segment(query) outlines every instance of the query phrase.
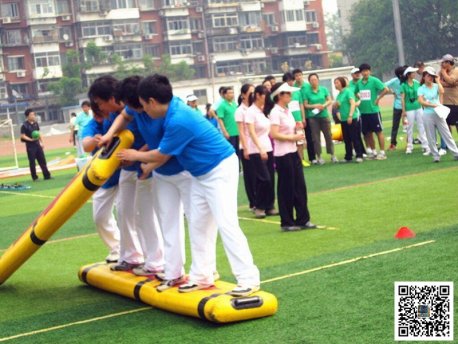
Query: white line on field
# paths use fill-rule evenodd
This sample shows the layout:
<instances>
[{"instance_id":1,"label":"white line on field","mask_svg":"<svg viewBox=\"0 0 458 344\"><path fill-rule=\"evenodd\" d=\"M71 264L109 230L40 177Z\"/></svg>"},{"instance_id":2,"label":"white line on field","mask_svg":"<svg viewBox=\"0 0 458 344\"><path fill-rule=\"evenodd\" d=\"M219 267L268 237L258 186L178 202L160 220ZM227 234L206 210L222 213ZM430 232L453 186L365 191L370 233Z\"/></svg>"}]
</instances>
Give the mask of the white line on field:
<instances>
[{"instance_id":1,"label":"white line on field","mask_svg":"<svg viewBox=\"0 0 458 344\"><path fill-rule=\"evenodd\" d=\"M436 241L434 240L430 240L428 241L422 242L389 250L380 252L364 256L361 256L354 258L322 266L302 271L273 278L266 280L260 282L263 284L285 279L306 274L317 271L319 271L334 267L348 264L356 262L360 260L371 258L378 256L385 255L396 252L433 243Z\"/></svg>"},{"instance_id":2,"label":"white line on field","mask_svg":"<svg viewBox=\"0 0 458 344\"><path fill-rule=\"evenodd\" d=\"M33 193L21 192L3 191L4 190L0 191L0 194L7 194L21 196L33 197L49 199L54 199L58 196L45 195ZM92 203L92 200L89 200L85 203Z\"/></svg>"},{"instance_id":3,"label":"white line on field","mask_svg":"<svg viewBox=\"0 0 458 344\"><path fill-rule=\"evenodd\" d=\"M65 328L69 327L88 323L107 319L120 316L134 313L152 309L152 307L143 307L135 309L111 314L103 316L88 319L69 323L52 327L47 328L29 332L19 334L7 337L0 338L0 342L2 342L10 340L28 336L44 333Z\"/></svg>"},{"instance_id":4,"label":"white line on field","mask_svg":"<svg viewBox=\"0 0 458 344\"><path fill-rule=\"evenodd\" d=\"M364 256L362 256L335 263L314 268L307 270L270 279L260 282L263 284L269 283L301 275L334 267L357 262L357 261L370 258L397 252L407 249L427 245L435 242L435 240L430 240L390 250L379 252ZM143 307L137 309L121 312L110 314L103 316L88 319L65 324L19 334L7 337L0 338L0 342L8 341L9 340L48 332L65 328L76 325L80 325L107 319L114 317L130 314L151 309L151 307Z\"/></svg>"}]
</instances>

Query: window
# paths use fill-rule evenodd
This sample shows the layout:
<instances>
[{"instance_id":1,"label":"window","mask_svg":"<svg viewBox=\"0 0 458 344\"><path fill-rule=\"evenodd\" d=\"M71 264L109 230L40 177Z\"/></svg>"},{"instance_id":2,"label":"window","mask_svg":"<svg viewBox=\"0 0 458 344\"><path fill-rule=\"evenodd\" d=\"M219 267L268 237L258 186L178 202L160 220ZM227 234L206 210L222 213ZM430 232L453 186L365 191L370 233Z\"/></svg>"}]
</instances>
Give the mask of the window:
<instances>
[{"instance_id":1,"label":"window","mask_svg":"<svg viewBox=\"0 0 458 344\"><path fill-rule=\"evenodd\" d=\"M221 52L238 50L238 39L239 38L230 36L228 37L214 37L213 40L213 51L216 52Z\"/></svg>"},{"instance_id":2,"label":"window","mask_svg":"<svg viewBox=\"0 0 458 344\"><path fill-rule=\"evenodd\" d=\"M1 7L1 16L4 17L19 18L19 13L18 4L16 3L8 3L6 4L2 4Z\"/></svg>"},{"instance_id":3,"label":"window","mask_svg":"<svg viewBox=\"0 0 458 344\"><path fill-rule=\"evenodd\" d=\"M243 26L260 26L261 18L261 12L241 12L239 15L240 25Z\"/></svg>"},{"instance_id":4,"label":"window","mask_svg":"<svg viewBox=\"0 0 458 344\"><path fill-rule=\"evenodd\" d=\"M193 41L193 52L196 54L204 54L204 46L202 41Z\"/></svg>"},{"instance_id":5,"label":"window","mask_svg":"<svg viewBox=\"0 0 458 344\"><path fill-rule=\"evenodd\" d=\"M95 12L99 10L99 5L97 0L81 0L80 9L83 12Z\"/></svg>"},{"instance_id":6,"label":"window","mask_svg":"<svg viewBox=\"0 0 458 344\"><path fill-rule=\"evenodd\" d=\"M154 57L161 57L161 54L160 45L148 45L144 46L144 54L147 55Z\"/></svg>"},{"instance_id":7,"label":"window","mask_svg":"<svg viewBox=\"0 0 458 344\"><path fill-rule=\"evenodd\" d=\"M111 8L114 9L131 8L135 7L135 1L133 0L111 0Z\"/></svg>"},{"instance_id":8,"label":"window","mask_svg":"<svg viewBox=\"0 0 458 344\"><path fill-rule=\"evenodd\" d=\"M60 57L58 52L46 52L44 53L38 53L34 55L35 59L35 66L38 67L45 67L56 66L60 65Z\"/></svg>"},{"instance_id":9,"label":"window","mask_svg":"<svg viewBox=\"0 0 458 344\"><path fill-rule=\"evenodd\" d=\"M191 42L187 41L178 41L176 42L171 42L169 48L170 55L187 55L192 54L192 47Z\"/></svg>"},{"instance_id":10,"label":"window","mask_svg":"<svg viewBox=\"0 0 458 344\"><path fill-rule=\"evenodd\" d=\"M56 3L56 8L57 14L69 14L71 13L70 8L68 1L69 0L57 0Z\"/></svg>"},{"instance_id":11,"label":"window","mask_svg":"<svg viewBox=\"0 0 458 344\"><path fill-rule=\"evenodd\" d=\"M0 82L0 99L4 99L8 98L6 84L4 82Z\"/></svg>"},{"instance_id":12,"label":"window","mask_svg":"<svg viewBox=\"0 0 458 344\"><path fill-rule=\"evenodd\" d=\"M131 35L134 34L139 34L140 31L138 22L134 22L136 23L118 23L113 25L113 32L120 32L123 34Z\"/></svg>"},{"instance_id":13,"label":"window","mask_svg":"<svg viewBox=\"0 0 458 344\"><path fill-rule=\"evenodd\" d=\"M232 75L236 73L241 73L242 71L242 65L238 62L240 61L230 61L226 62L217 62L216 67L216 71L217 75Z\"/></svg>"},{"instance_id":14,"label":"window","mask_svg":"<svg viewBox=\"0 0 458 344\"><path fill-rule=\"evenodd\" d=\"M265 72L266 68L266 62L263 60L252 60L250 61L246 61L242 62L242 71L240 71L244 74L261 74Z\"/></svg>"},{"instance_id":15,"label":"window","mask_svg":"<svg viewBox=\"0 0 458 344\"><path fill-rule=\"evenodd\" d=\"M203 30L202 20L195 18L191 18L190 21L190 26L192 31L198 31Z\"/></svg>"},{"instance_id":16,"label":"window","mask_svg":"<svg viewBox=\"0 0 458 344\"><path fill-rule=\"evenodd\" d=\"M4 42L8 45L22 44L21 30L7 30L5 33L6 42Z\"/></svg>"},{"instance_id":17,"label":"window","mask_svg":"<svg viewBox=\"0 0 458 344\"><path fill-rule=\"evenodd\" d=\"M71 31L71 27L70 26L66 26L64 27L60 27L59 30L59 40L64 41L71 41L72 35Z\"/></svg>"},{"instance_id":18,"label":"window","mask_svg":"<svg viewBox=\"0 0 458 344\"><path fill-rule=\"evenodd\" d=\"M299 9L300 10L286 10L284 11L284 15L285 21L289 22L302 21L304 20L304 14L303 10Z\"/></svg>"},{"instance_id":19,"label":"window","mask_svg":"<svg viewBox=\"0 0 458 344\"><path fill-rule=\"evenodd\" d=\"M29 3L29 9L31 14L34 15L38 15L53 14L54 12L54 3L53 1L43 0L30 0Z\"/></svg>"},{"instance_id":20,"label":"window","mask_svg":"<svg viewBox=\"0 0 458 344\"><path fill-rule=\"evenodd\" d=\"M307 44L318 44L319 42L319 35L316 31L315 33L307 33L306 38Z\"/></svg>"},{"instance_id":21,"label":"window","mask_svg":"<svg viewBox=\"0 0 458 344\"><path fill-rule=\"evenodd\" d=\"M25 68L24 56L10 56L7 58L8 70L11 71L20 70L24 70Z\"/></svg>"},{"instance_id":22,"label":"window","mask_svg":"<svg viewBox=\"0 0 458 344\"><path fill-rule=\"evenodd\" d=\"M156 21L146 21L142 22L142 30L144 35L149 34L157 34L156 23Z\"/></svg>"},{"instance_id":23,"label":"window","mask_svg":"<svg viewBox=\"0 0 458 344\"><path fill-rule=\"evenodd\" d=\"M118 45L114 47L114 53L119 55L125 60L137 60L142 58L143 56L143 52L141 44L126 44L124 45Z\"/></svg>"},{"instance_id":24,"label":"window","mask_svg":"<svg viewBox=\"0 0 458 344\"><path fill-rule=\"evenodd\" d=\"M98 22L94 22L84 23L81 25L82 37L91 37L104 35L108 35L112 34L111 25L112 24L108 21L96 21Z\"/></svg>"},{"instance_id":25,"label":"window","mask_svg":"<svg viewBox=\"0 0 458 344\"><path fill-rule=\"evenodd\" d=\"M28 98L28 84L10 84L11 89L12 93L18 95L18 94L23 98ZM16 92L13 92L14 91Z\"/></svg>"},{"instance_id":26,"label":"window","mask_svg":"<svg viewBox=\"0 0 458 344\"><path fill-rule=\"evenodd\" d=\"M188 1L186 0L163 0L162 3L163 3L163 7L180 6L184 6L186 5Z\"/></svg>"},{"instance_id":27,"label":"window","mask_svg":"<svg viewBox=\"0 0 458 344\"><path fill-rule=\"evenodd\" d=\"M227 13L223 14L214 14L212 17L213 28L229 27L238 26L238 17L236 13Z\"/></svg>"},{"instance_id":28,"label":"window","mask_svg":"<svg viewBox=\"0 0 458 344\"><path fill-rule=\"evenodd\" d=\"M139 0L139 4L140 10L150 10L155 8L153 0Z\"/></svg>"},{"instance_id":29,"label":"window","mask_svg":"<svg viewBox=\"0 0 458 344\"><path fill-rule=\"evenodd\" d=\"M208 0L208 4L222 4L233 3L236 1L232 0Z\"/></svg>"},{"instance_id":30,"label":"window","mask_svg":"<svg viewBox=\"0 0 458 344\"><path fill-rule=\"evenodd\" d=\"M32 41L35 43L41 43L52 42L57 41L58 37L57 38L57 33L55 30L43 29L38 29L36 30L32 30Z\"/></svg>"},{"instance_id":31,"label":"window","mask_svg":"<svg viewBox=\"0 0 458 344\"><path fill-rule=\"evenodd\" d=\"M242 36L240 40L240 47L241 49L250 50L260 50L264 49L264 45L263 38L261 37L246 36Z\"/></svg>"},{"instance_id":32,"label":"window","mask_svg":"<svg viewBox=\"0 0 458 344\"><path fill-rule=\"evenodd\" d=\"M308 23L312 22L316 22L317 20L316 16L316 12L314 11L305 11L305 16L307 24Z\"/></svg>"},{"instance_id":33,"label":"window","mask_svg":"<svg viewBox=\"0 0 458 344\"><path fill-rule=\"evenodd\" d=\"M199 98L199 103L202 104L206 104L208 102L207 95L207 90L205 89L196 89L198 90L193 90L193 94L197 97Z\"/></svg>"},{"instance_id":34,"label":"window","mask_svg":"<svg viewBox=\"0 0 458 344\"><path fill-rule=\"evenodd\" d=\"M306 45L306 36L304 35L300 35L302 36L296 35L298 36L291 36L287 38L288 46L292 47L295 46L299 45L304 46Z\"/></svg>"},{"instance_id":35,"label":"window","mask_svg":"<svg viewBox=\"0 0 458 344\"><path fill-rule=\"evenodd\" d=\"M54 81L48 80L40 80L38 81L37 82L37 88L38 92L47 92L48 90L48 85Z\"/></svg>"},{"instance_id":36,"label":"window","mask_svg":"<svg viewBox=\"0 0 458 344\"><path fill-rule=\"evenodd\" d=\"M167 19L167 30L172 31L179 31L186 30L189 28L189 24L188 19L184 18L177 18L173 19Z\"/></svg>"},{"instance_id":37,"label":"window","mask_svg":"<svg viewBox=\"0 0 458 344\"><path fill-rule=\"evenodd\" d=\"M273 13L265 13L267 14L263 14L263 19L268 26L272 26L276 25L275 17Z\"/></svg>"}]
</instances>

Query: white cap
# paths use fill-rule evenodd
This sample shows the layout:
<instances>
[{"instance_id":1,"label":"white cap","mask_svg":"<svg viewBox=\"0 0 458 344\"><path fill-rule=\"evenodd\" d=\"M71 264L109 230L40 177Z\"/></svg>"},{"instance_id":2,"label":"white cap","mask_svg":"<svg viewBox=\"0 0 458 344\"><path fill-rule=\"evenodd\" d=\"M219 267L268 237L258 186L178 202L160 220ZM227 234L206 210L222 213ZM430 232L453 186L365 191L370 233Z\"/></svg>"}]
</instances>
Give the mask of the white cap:
<instances>
[{"instance_id":1,"label":"white cap","mask_svg":"<svg viewBox=\"0 0 458 344\"><path fill-rule=\"evenodd\" d=\"M443 56L441 60L441 62L454 62L454 58L451 54L447 54Z\"/></svg>"},{"instance_id":2,"label":"white cap","mask_svg":"<svg viewBox=\"0 0 458 344\"><path fill-rule=\"evenodd\" d=\"M410 67L411 66L407 67L403 73L404 77L405 76L409 73L411 72L415 72L418 71L418 68Z\"/></svg>"},{"instance_id":3,"label":"white cap","mask_svg":"<svg viewBox=\"0 0 458 344\"><path fill-rule=\"evenodd\" d=\"M436 72L433 67L429 66L428 66L426 67L425 67L423 72L425 72L433 76L438 76Z\"/></svg>"},{"instance_id":4,"label":"white cap","mask_svg":"<svg viewBox=\"0 0 458 344\"><path fill-rule=\"evenodd\" d=\"M190 95L189 94L186 98L187 103L188 102L192 102L193 101L198 100L198 97L193 94Z\"/></svg>"},{"instance_id":5,"label":"white cap","mask_svg":"<svg viewBox=\"0 0 458 344\"><path fill-rule=\"evenodd\" d=\"M359 68L355 68L357 67L354 68L351 70L351 74L359 73L360 72Z\"/></svg>"},{"instance_id":6,"label":"white cap","mask_svg":"<svg viewBox=\"0 0 458 344\"><path fill-rule=\"evenodd\" d=\"M271 95L272 100L275 96L276 96L282 92L288 92L290 93L301 90L300 89L300 88L289 86L288 83L284 82L281 86L276 89Z\"/></svg>"}]
</instances>

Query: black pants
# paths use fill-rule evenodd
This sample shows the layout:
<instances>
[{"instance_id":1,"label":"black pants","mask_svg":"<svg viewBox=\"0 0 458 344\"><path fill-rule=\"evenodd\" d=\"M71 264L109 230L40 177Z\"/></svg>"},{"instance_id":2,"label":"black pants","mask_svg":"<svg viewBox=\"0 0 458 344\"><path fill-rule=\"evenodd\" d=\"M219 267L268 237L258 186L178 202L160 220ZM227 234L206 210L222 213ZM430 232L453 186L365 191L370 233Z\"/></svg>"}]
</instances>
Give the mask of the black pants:
<instances>
[{"instance_id":1,"label":"black pants","mask_svg":"<svg viewBox=\"0 0 458 344\"><path fill-rule=\"evenodd\" d=\"M261 160L260 154L249 154L252 169L256 179L255 184L255 202L254 206L258 209L264 210L268 211L274 208L275 196L275 177L273 156L273 152L268 152L268 161Z\"/></svg>"},{"instance_id":2,"label":"black pants","mask_svg":"<svg viewBox=\"0 0 458 344\"><path fill-rule=\"evenodd\" d=\"M39 179L36 172L36 165L35 160L37 160L40 167L43 173L45 179L50 179L50 171L49 173L46 163L46 159L42 147L38 144L33 144L31 145L27 145L27 153L31 175L33 180Z\"/></svg>"},{"instance_id":3,"label":"black pants","mask_svg":"<svg viewBox=\"0 0 458 344\"><path fill-rule=\"evenodd\" d=\"M302 226L306 224L310 219L307 203L308 202L306 185L302 165L297 152L291 153L275 158L276 165L278 176L278 184L277 193L280 217L281 217L281 226L291 226L295 225ZM296 212L296 219L294 219L294 208Z\"/></svg>"},{"instance_id":4,"label":"black pants","mask_svg":"<svg viewBox=\"0 0 458 344\"><path fill-rule=\"evenodd\" d=\"M361 117L359 117L358 126L359 133L357 139L359 142L362 149L363 154L366 154L365 146L362 137L362 132Z\"/></svg>"},{"instance_id":5,"label":"black pants","mask_svg":"<svg viewBox=\"0 0 458 344\"><path fill-rule=\"evenodd\" d=\"M307 145L307 152L309 160L310 161L316 160L316 154L314 148L312 134L310 123L310 119L306 119L306 123L305 134Z\"/></svg>"},{"instance_id":6,"label":"black pants","mask_svg":"<svg viewBox=\"0 0 458 344\"><path fill-rule=\"evenodd\" d=\"M360 126L360 122L359 117L357 120L353 120L351 125L348 124L346 120L341 123L342 128L342 132L345 145L345 160L350 161L352 160L352 152L354 148L357 158L362 158L363 151L362 148L361 143Z\"/></svg>"},{"instance_id":7,"label":"black pants","mask_svg":"<svg viewBox=\"0 0 458 344\"><path fill-rule=\"evenodd\" d=\"M402 109L397 109L393 108L393 120L391 132L391 144L395 146L397 145L397 136L401 118L402 113Z\"/></svg>"},{"instance_id":8,"label":"black pants","mask_svg":"<svg viewBox=\"0 0 458 344\"><path fill-rule=\"evenodd\" d=\"M244 159L243 150L240 150L241 161L243 170L243 176L245 189L246 193L249 203L249 207L251 208L255 207L255 203L256 199L255 197L256 193L256 175L253 168L251 160Z\"/></svg>"}]
</instances>

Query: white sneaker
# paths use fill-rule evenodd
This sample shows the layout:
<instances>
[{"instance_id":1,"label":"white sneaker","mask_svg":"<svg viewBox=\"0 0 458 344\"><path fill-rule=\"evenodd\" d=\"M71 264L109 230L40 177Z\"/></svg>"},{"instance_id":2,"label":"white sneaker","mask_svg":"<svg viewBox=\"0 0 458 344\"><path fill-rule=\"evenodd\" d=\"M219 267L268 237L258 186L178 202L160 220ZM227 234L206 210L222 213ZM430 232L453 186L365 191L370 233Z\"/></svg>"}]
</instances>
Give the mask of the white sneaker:
<instances>
[{"instance_id":1,"label":"white sneaker","mask_svg":"<svg viewBox=\"0 0 458 344\"><path fill-rule=\"evenodd\" d=\"M227 293L227 294L232 296L241 297L248 296L260 290L260 287L258 286L239 286L239 285L232 290L228 292Z\"/></svg>"},{"instance_id":2,"label":"white sneaker","mask_svg":"<svg viewBox=\"0 0 458 344\"><path fill-rule=\"evenodd\" d=\"M439 148L439 155L442 156L447 154L447 150L441 148L440 150Z\"/></svg>"},{"instance_id":3,"label":"white sneaker","mask_svg":"<svg viewBox=\"0 0 458 344\"><path fill-rule=\"evenodd\" d=\"M384 153L380 153L376 156L376 160L386 160L387 158L385 154Z\"/></svg>"},{"instance_id":4,"label":"white sneaker","mask_svg":"<svg viewBox=\"0 0 458 344\"><path fill-rule=\"evenodd\" d=\"M406 150L406 154L412 154L412 149L411 148L407 148Z\"/></svg>"},{"instance_id":5,"label":"white sneaker","mask_svg":"<svg viewBox=\"0 0 458 344\"><path fill-rule=\"evenodd\" d=\"M318 160L314 159L313 161L312 159L312 165L317 165L318 164Z\"/></svg>"},{"instance_id":6,"label":"white sneaker","mask_svg":"<svg viewBox=\"0 0 458 344\"><path fill-rule=\"evenodd\" d=\"M332 156L331 158L331 162L334 163L338 163L339 161L336 156Z\"/></svg>"},{"instance_id":7,"label":"white sneaker","mask_svg":"<svg viewBox=\"0 0 458 344\"><path fill-rule=\"evenodd\" d=\"M356 158L356 162L358 163L362 163L363 162L363 158Z\"/></svg>"},{"instance_id":8,"label":"white sneaker","mask_svg":"<svg viewBox=\"0 0 458 344\"><path fill-rule=\"evenodd\" d=\"M429 149L425 149L424 154L423 152L423 156L427 156L431 155L431 151Z\"/></svg>"},{"instance_id":9,"label":"white sneaker","mask_svg":"<svg viewBox=\"0 0 458 344\"><path fill-rule=\"evenodd\" d=\"M117 263L119 259L119 253L113 252L115 253L110 253L105 259L107 264L108 263Z\"/></svg>"},{"instance_id":10,"label":"white sneaker","mask_svg":"<svg viewBox=\"0 0 458 344\"><path fill-rule=\"evenodd\" d=\"M318 164L320 165L324 165L325 164L325 160L321 158L318 159Z\"/></svg>"}]
</instances>

